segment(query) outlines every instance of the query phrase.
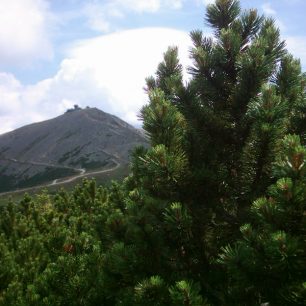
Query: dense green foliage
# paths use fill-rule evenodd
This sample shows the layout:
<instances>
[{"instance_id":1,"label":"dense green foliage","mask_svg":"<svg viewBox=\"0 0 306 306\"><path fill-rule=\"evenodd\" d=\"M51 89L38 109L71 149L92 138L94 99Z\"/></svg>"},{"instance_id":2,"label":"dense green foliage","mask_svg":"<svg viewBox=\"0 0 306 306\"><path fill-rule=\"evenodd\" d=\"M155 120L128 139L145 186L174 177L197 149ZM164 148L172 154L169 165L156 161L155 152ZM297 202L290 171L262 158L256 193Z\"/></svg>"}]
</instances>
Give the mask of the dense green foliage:
<instances>
[{"instance_id":1,"label":"dense green foliage","mask_svg":"<svg viewBox=\"0 0 306 306\"><path fill-rule=\"evenodd\" d=\"M96 186L95 181L85 181L71 193L61 191L53 199L44 194L32 199L26 196L18 205L11 203L2 208L0 223L0 305L165 305L181 306L228 305L305 305L306 299L306 147L306 78L301 71L300 63L288 53L273 20L258 15L256 10L241 12L238 0L218 0L207 8L206 21L214 30L214 38L205 38L200 30L191 32L193 47L190 54L194 64L188 69L192 77L186 84L183 80L182 67L178 61L176 48L169 48L157 70L156 75L147 79L148 104L141 111L143 126L151 141L151 148L138 148L133 152L130 175L121 183L115 183L108 189Z\"/></svg>"}]
</instances>

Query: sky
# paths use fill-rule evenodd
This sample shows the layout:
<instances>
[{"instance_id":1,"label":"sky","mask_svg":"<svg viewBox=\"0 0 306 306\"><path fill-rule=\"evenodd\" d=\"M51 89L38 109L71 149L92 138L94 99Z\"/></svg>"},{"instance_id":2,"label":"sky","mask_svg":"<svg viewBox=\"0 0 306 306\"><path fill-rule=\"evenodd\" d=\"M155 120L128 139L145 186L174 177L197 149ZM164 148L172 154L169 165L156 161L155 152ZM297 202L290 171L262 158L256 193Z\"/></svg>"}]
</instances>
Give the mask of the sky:
<instances>
[{"instance_id":1,"label":"sky","mask_svg":"<svg viewBox=\"0 0 306 306\"><path fill-rule=\"evenodd\" d=\"M153 75L168 46L178 46L180 60L185 68L190 65L189 54L190 43L189 34L190 30L201 29L207 36L211 33L204 21L205 8L212 0L0 0L0 134L7 132L27 124L52 118L62 114L74 105L96 107L106 112L114 114L135 126L142 125L137 118L140 108L148 101L143 89L146 77ZM256 8L262 13L273 17L281 30L282 38L286 40L288 50L301 60L302 67L306 72L306 21L305 16L306 0L241 0L242 9Z\"/></svg>"}]
</instances>

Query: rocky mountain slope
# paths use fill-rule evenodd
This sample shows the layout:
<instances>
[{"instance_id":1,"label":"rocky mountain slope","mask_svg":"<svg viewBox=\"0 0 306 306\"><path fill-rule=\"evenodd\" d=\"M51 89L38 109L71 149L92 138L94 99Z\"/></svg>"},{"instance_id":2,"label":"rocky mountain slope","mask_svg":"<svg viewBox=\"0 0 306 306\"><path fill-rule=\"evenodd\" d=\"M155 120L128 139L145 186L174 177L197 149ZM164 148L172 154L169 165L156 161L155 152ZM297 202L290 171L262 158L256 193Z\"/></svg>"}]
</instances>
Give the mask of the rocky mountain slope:
<instances>
[{"instance_id":1,"label":"rocky mountain slope","mask_svg":"<svg viewBox=\"0 0 306 306\"><path fill-rule=\"evenodd\" d=\"M122 164L128 163L130 151L137 145L146 145L146 140L143 134L132 126L117 117L104 112L95 108L73 110L53 119L28 125L0 136L0 192L16 188L36 185L62 177L77 175L80 171L106 168L118 163Z\"/></svg>"}]
</instances>

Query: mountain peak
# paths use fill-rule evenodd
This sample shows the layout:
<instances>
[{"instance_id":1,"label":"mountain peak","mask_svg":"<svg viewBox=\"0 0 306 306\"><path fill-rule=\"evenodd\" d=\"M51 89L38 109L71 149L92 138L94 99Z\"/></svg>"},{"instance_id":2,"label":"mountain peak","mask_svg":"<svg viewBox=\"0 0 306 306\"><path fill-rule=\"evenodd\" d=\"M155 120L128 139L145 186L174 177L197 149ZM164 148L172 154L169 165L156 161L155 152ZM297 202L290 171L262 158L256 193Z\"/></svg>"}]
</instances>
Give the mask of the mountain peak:
<instances>
[{"instance_id":1,"label":"mountain peak","mask_svg":"<svg viewBox=\"0 0 306 306\"><path fill-rule=\"evenodd\" d=\"M127 164L129 161L129 155L132 149L138 145L146 145L147 141L142 133L132 126L115 116L102 111L96 108L87 108L83 109L75 109L55 118L25 126L6 134L0 135L0 167L2 176L14 177L17 181L21 179L25 180L38 175L42 175L46 167L56 167L59 169L76 168L74 169L102 167L114 160L121 164ZM34 167L35 164L45 165L45 167Z\"/></svg>"}]
</instances>

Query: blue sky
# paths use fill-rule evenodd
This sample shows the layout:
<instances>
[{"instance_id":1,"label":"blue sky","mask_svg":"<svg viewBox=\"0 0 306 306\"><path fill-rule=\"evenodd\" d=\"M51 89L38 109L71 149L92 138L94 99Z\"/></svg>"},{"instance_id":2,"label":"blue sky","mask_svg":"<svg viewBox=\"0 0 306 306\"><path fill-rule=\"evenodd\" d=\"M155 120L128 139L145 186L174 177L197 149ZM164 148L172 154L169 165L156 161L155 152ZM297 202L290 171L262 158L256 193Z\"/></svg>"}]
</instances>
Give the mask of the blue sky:
<instances>
[{"instance_id":1,"label":"blue sky","mask_svg":"<svg viewBox=\"0 0 306 306\"><path fill-rule=\"evenodd\" d=\"M188 50L190 44L188 33L194 29L201 29L209 36L210 30L204 23L205 5L212 2L208 0L0 0L0 133L6 132L26 124L47 119L59 115L74 104L94 106L114 114L137 126L137 114L141 106L147 101L143 89L145 77L154 73L156 67L168 45L175 45L179 46L181 60L185 67L189 65ZM306 70L306 21L304 16L306 0L241 0L242 9L255 7L262 13L272 16L280 27L282 36L287 42L287 47L295 56L300 58L304 70Z\"/></svg>"}]
</instances>

